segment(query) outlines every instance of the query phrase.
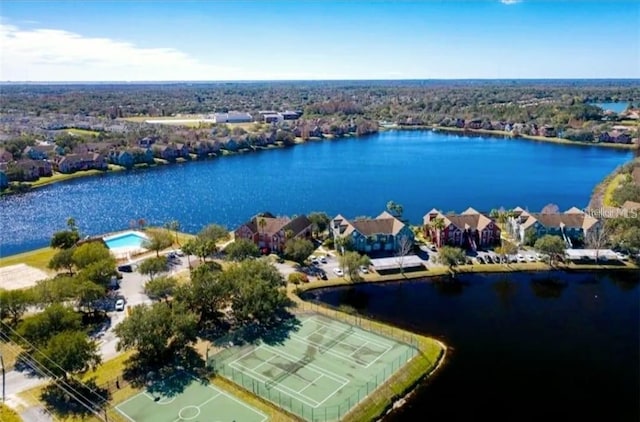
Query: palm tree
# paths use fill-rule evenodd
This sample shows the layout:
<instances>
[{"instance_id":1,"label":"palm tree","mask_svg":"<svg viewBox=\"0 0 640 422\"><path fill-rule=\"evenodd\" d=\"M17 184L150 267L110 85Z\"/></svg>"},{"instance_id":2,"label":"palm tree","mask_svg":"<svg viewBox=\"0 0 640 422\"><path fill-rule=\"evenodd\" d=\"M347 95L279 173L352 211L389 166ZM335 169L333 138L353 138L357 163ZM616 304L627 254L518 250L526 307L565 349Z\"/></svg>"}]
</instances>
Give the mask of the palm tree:
<instances>
[{"instance_id":1,"label":"palm tree","mask_svg":"<svg viewBox=\"0 0 640 422\"><path fill-rule=\"evenodd\" d=\"M165 224L165 228L167 228L167 230L170 230L175 232L176 243L179 247L181 246L179 242L178 232L180 228L180 224L178 220L173 220Z\"/></svg>"},{"instance_id":2,"label":"palm tree","mask_svg":"<svg viewBox=\"0 0 640 422\"><path fill-rule=\"evenodd\" d=\"M259 217L257 221L257 224L260 230L261 237L263 240L264 241L264 228L266 227L267 223L264 217ZM266 247L266 242L264 242L264 247L265 245ZM261 243L259 242L258 242L259 244Z\"/></svg>"},{"instance_id":3,"label":"palm tree","mask_svg":"<svg viewBox=\"0 0 640 422\"><path fill-rule=\"evenodd\" d=\"M441 231L445 228L445 223L443 218L439 217L433 219L431 224L433 228L434 229L435 229L437 233L438 243L441 247L441 243L440 239L441 235Z\"/></svg>"}]
</instances>

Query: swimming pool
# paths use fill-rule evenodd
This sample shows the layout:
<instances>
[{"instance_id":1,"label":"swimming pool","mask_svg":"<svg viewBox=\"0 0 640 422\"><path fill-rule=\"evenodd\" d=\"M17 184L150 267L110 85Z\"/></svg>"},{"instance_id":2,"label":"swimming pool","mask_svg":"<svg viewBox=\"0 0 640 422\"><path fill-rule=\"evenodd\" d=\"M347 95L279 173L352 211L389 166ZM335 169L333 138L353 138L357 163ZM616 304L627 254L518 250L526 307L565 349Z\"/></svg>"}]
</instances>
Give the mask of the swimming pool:
<instances>
[{"instance_id":1,"label":"swimming pool","mask_svg":"<svg viewBox=\"0 0 640 422\"><path fill-rule=\"evenodd\" d=\"M110 250L125 248L132 249L141 249L144 241L149 238L141 232L130 231L111 236L105 237L103 239Z\"/></svg>"}]
</instances>

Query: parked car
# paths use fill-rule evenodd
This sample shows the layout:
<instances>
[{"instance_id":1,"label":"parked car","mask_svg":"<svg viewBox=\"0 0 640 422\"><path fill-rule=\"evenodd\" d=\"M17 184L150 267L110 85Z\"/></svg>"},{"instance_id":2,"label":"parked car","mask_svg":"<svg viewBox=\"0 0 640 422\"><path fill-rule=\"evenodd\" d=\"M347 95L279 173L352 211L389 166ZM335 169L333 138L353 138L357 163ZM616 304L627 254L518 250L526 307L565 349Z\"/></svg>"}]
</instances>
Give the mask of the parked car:
<instances>
[{"instance_id":1,"label":"parked car","mask_svg":"<svg viewBox=\"0 0 640 422\"><path fill-rule=\"evenodd\" d=\"M344 273L342 269L338 268L334 268L334 270L333 270L336 275L340 277L344 276Z\"/></svg>"},{"instance_id":2,"label":"parked car","mask_svg":"<svg viewBox=\"0 0 640 422\"><path fill-rule=\"evenodd\" d=\"M125 302L124 299L118 299L115 304L115 310L118 311L124 311L125 306Z\"/></svg>"},{"instance_id":3,"label":"parked car","mask_svg":"<svg viewBox=\"0 0 640 422\"><path fill-rule=\"evenodd\" d=\"M493 262L493 261L490 256L486 255L488 256L485 256L484 258L488 264L494 263Z\"/></svg>"},{"instance_id":4,"label":"parked car","mask_svg":"<svg viewBox=\"0 0 640 422\"><path fill-rule=\"evenodd\" d=\"M531 255L528 256L528 261L531 262L536 262L536 260L537 260L535 256Z\"/></svg>"},{"instance_id":5,"label":"parked car","mask_svg":"<svg viewBox=\"0 0 640 422\"><path fill-rule=\"evenodd\" d=\"M623 261L627 261L629 260L629 256L624 254L620 252L617 252L616 255L618 259Z\"/></svg>"},{"instance_id":6,"label":"parked car","mask_svg":"<svg viewBox=\"0 0 640 422\"><path fill-rule=\"evenodd\" d=\"M176 255L180 257L184 257L185 256L184 252L180 249L176 249L178 250L174 251Z\"/></svg>"},{"instance_id":7,"label":"parked car","mask_svg":"<svg viewBox=\"0 0 640 422\"><path fill-rule=\"evenodd\" d=\"M435 245L433 244L432 243L429 247L430 250L435 252L436 250L437 252L437 249Z\"/></svg>"},{"instance_id":8,"label":"parked car","mask_svg":"<svg viewBox=\"0 0 640 422\"><path fill-rule=\"evenodd\" d=\"M133 268L132 265L128 264L124 264L126 265L121 265L117 267L118 271L123 272L133 272Z\"/></svg>"},{"instance_id":9,"label":"parked car","mask_svg":"<svg viewBox=\"0 0 640 422\"><path fill-rule=\"evenodd\" d=\"M320 260L321 263L323 264L327 264L327 260L326 257L322 257Z\"/></svg>"},{"instance_id":10,"label":"parked car","mask_svg":"<svg viewBox=\"0 0 640 422\"><path fill-rule=\"evenodd\" d=\"M526 262L525 259L525 258L522 254L518 254L517 257L518 262Z\"/></svg>"},{"instance_id":11,"label":"parked car","mask_svg":"<svg viewBox=\"0 0 640 422\"><path fill-rule=\"evenodd\" d=\"M367 274L369 272L367 267L363 265L362 264L359 268L360 272L364 273L362 274Z\"/></svg>"}]
</instances>

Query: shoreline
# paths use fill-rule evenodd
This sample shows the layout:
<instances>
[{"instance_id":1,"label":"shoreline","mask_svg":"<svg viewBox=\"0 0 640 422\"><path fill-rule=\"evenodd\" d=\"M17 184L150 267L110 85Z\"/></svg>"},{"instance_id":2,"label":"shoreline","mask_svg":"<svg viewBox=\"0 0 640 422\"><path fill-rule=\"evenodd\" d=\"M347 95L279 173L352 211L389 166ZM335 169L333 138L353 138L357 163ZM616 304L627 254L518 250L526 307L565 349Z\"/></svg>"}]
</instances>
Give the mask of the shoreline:
<instances>
[{"instance_id":1,"label":"shoreline","mask_svg":"<svg viewBox=\"0 0 640 422\"><path fill-rule=\"evenodd\" d=\"M0 196L24 193L57 183L75 179L138 169L154 168L162 165L181 164L193 161L203 161L266 150L274 150L311 142L328 141L333 141L345 138L363 137L389 131L425 131L454 133L462 135L477 135L503 139L521 139L538 142L545 142L566 145L599 147L632 151L640 147L635 144L593 143L574 141L561 138L526 135L513 136L510 132L494 130L457 128L458 127L445 127L434 125L418 125L412 126L381 127L377 132L361 135L350 133L339 136L314 137L304 140L297 138L290 146L278 141L272 145L239 149L235 151L222 150L219 154L203 158L181 159L171 162L156 158L154 164L141 164L129 169L116 164L109 164L108 170L100 170L94 169L80 171L68 174L56 173L52 176L44 177L32 182L10 182L22 187L15 190L8 188L0 192Z\"/></svg>"},{"instance_id":2,"label":"shoreline","mask_svg":"<svg viewBox=\"0 0 640 422\"><path fill-rule=\"evenodd\" d=\"M470 265L456 268L454 272L455 276L470 274L488 274L521 273L536 273L557 271L564 272L615 272L638 271L639 267L632 263L621 265L583 264L572 264L559 267L552 267L546 264L538 263L522 263L520 264L512 264L508 267L503 264ZM450 276L452 272L446 267L402 274L380 275L369 275L364 280L352 281L342 278L319 281L314 281L296 286L295 293L299 296L311 291L327 288L332 288L350 286L356 286L362 284L375 284L396 283Z\"/></svg>"}]
</instances>

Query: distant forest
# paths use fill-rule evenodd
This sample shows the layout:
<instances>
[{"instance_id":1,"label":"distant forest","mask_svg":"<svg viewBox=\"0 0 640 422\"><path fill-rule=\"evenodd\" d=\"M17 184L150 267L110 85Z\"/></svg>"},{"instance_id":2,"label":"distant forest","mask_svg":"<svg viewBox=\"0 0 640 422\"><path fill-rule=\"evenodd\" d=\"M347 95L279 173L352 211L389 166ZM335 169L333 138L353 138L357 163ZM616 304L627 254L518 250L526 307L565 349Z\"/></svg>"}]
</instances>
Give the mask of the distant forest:
<instances>
[{"instance_id":1,"label":"distant forest","mask_svg":"<svg viewBox=\"0 0 640 422\"><path fill-rule=\"evenodd\" d=\"M79 84L3 84L1 90L0 113L24 113L36 115L54 113L112 118L138 116L169 116L179 114L199 114L235 110L255 113L260 110L303 110L305 119L317 117L356 117L402 123L408 119L415 123L436 124L447 118L474 118L555 125L560 127L572 123L602 119L603 110L589 104L595 102L628 102L635 106L640 105L640 80L404 80L400 81L326 81L260 82L109 83Z\"/></svg>"}]
</instances>

